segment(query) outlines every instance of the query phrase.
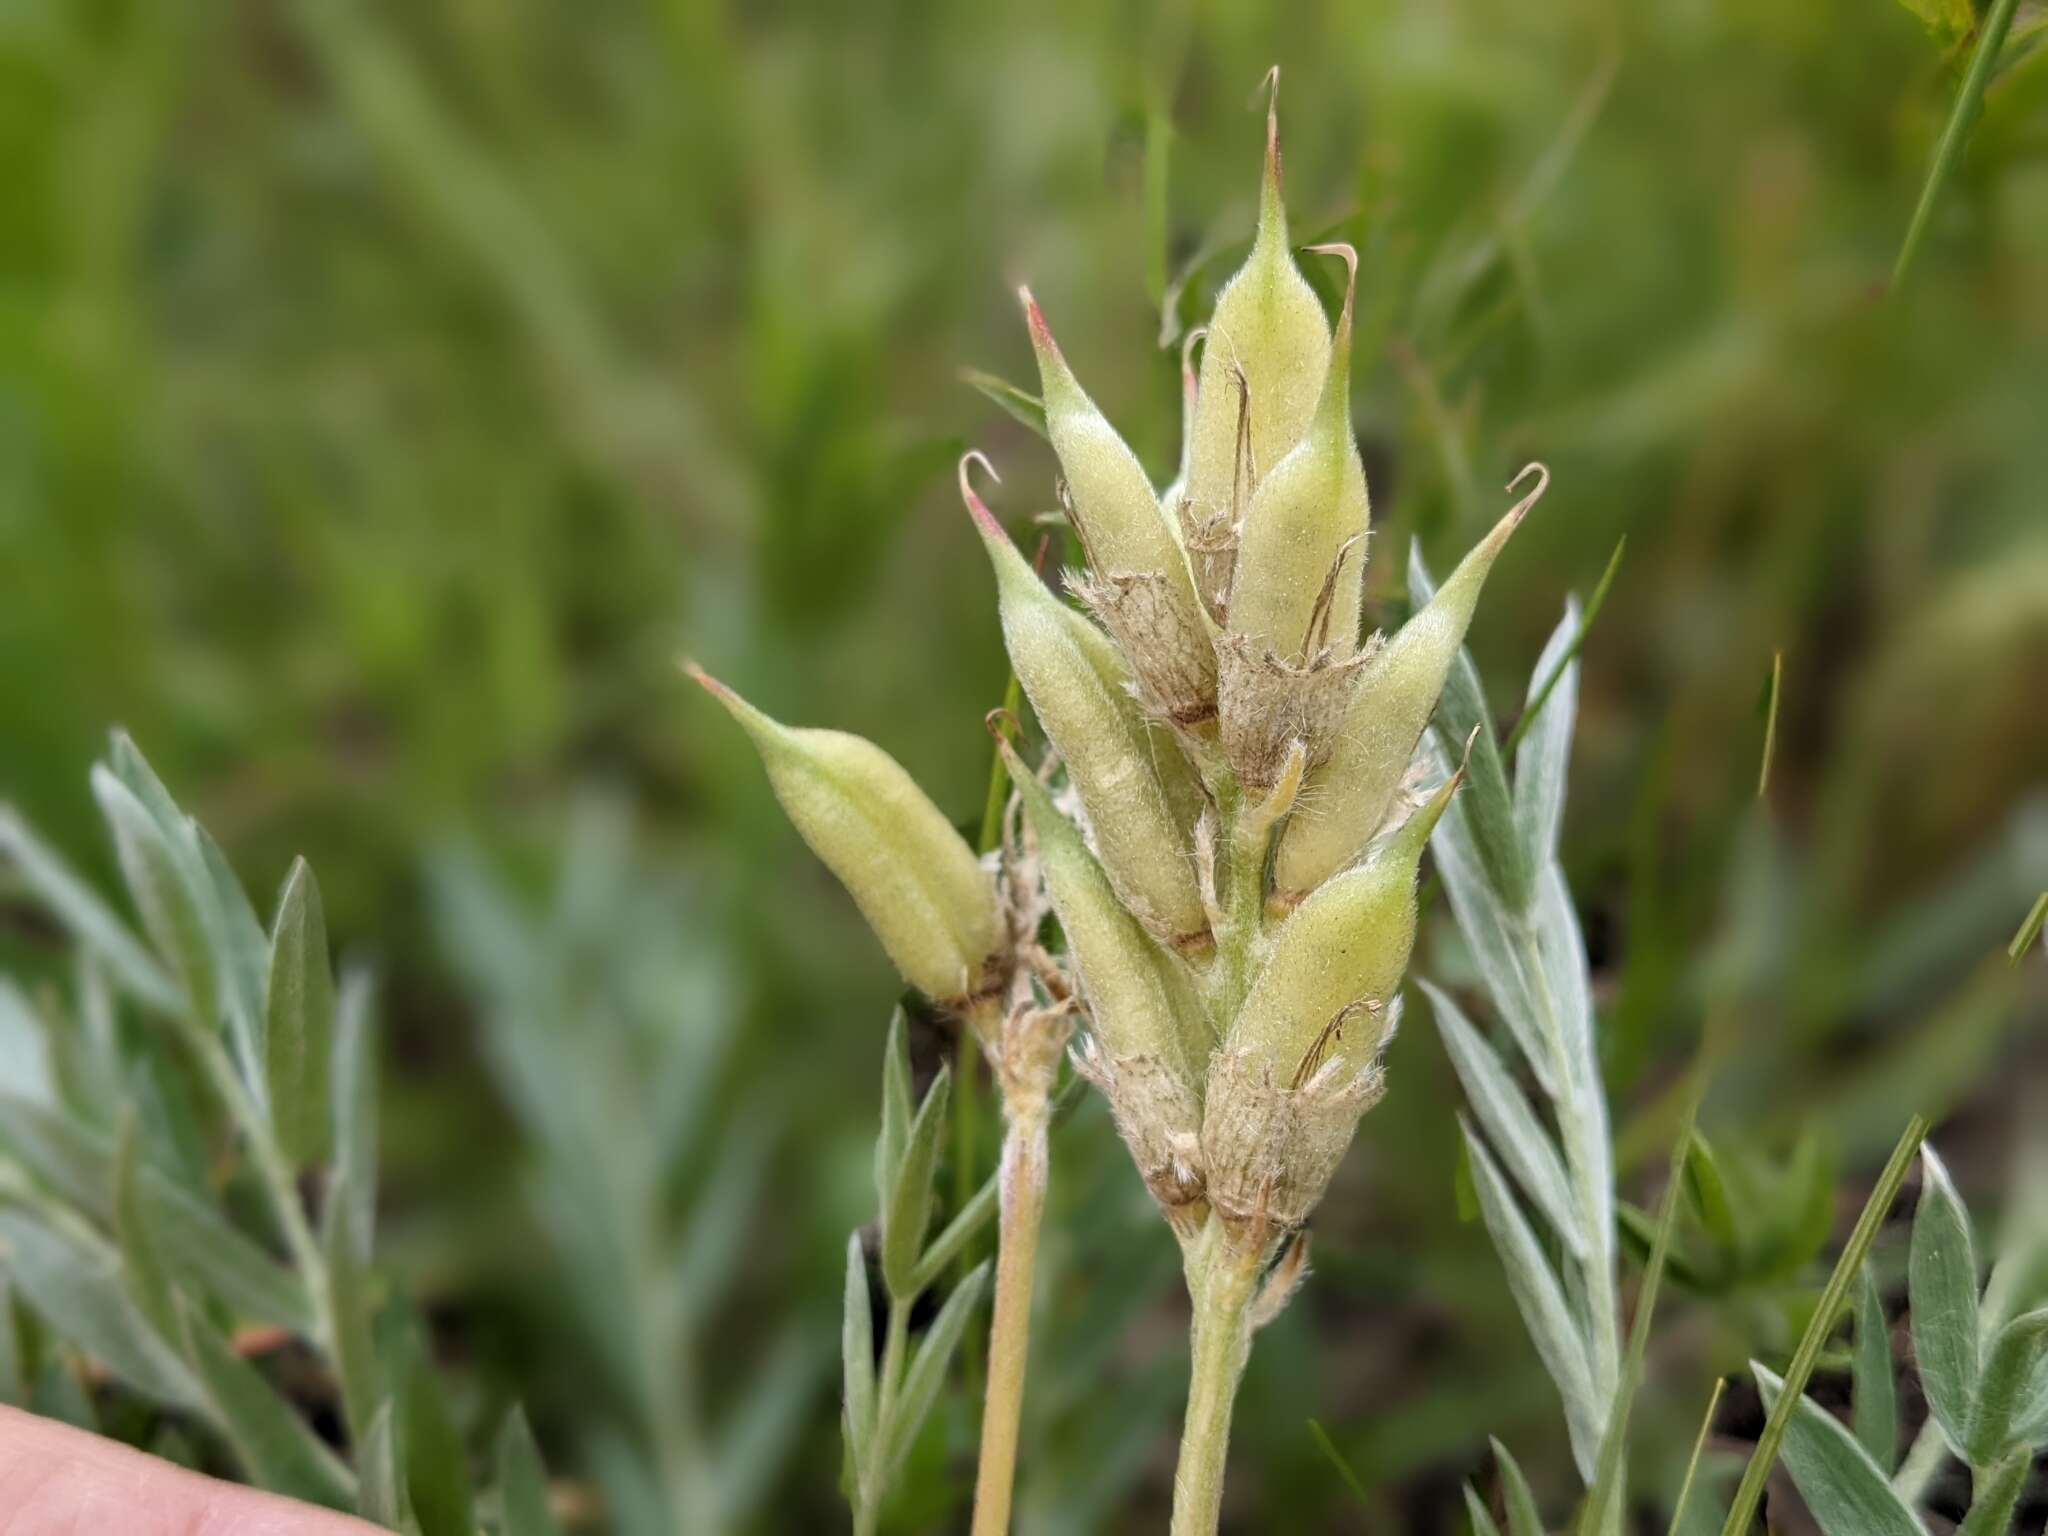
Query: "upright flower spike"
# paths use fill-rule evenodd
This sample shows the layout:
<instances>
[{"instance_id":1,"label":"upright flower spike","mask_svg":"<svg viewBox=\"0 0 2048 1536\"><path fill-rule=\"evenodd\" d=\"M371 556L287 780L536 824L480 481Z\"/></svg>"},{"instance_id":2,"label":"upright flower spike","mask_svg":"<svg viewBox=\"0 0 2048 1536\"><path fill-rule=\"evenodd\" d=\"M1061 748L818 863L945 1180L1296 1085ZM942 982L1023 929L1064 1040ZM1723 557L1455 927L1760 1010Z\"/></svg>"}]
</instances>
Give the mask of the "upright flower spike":
<instances>
[{"instance_id":1,"label":"upright flower spike","mask_svg":"<svg viewBox=\"0 0 2048 1536\"><path fill-rule=\"evenodd\" d=\"M954 827L893 758L870 742L844 732L783 726L690 662L686 672L721 703L752 739L783 809L806 842L849 891L904 979L937 1001L964 1011L996 983L1000 946L993 879Z\"/></svg>"},{"instance_id":2,"label":"upright flower spike","mask_svg":"<svg viewBox=\"0 0 2048 1536\"><path fill-rule=\"evenodd\" d=\"M1059 458L1070 498L1070 509L1087 555L1089 577L1074 583L1075 592L1101 616L1128 657L1154 711L1180 727L1196 729L1215 715L1215 657L1185 556L1138 460L1073 376L1028 288L1021 293L1041 376L1049 436Z\"/></svg>"},{"instance_id":3,"label":"upright flower spike","mask_svg":"<svg viewBox=\"0 0 2048 1536\"><path fill-rule=\"evenodd\" d=\"M1301 438L1309 425L1327 368L1331 334L1321 303L1292 260L1283 198L1277 112L1278 70L1272 72L1258 229L1250 256L1220 293L1202 358L1193 441L1185 491L1192 518L1239 517L1240 415L1248 413L1250 469L1258 475L1277 463Z\"/></svg>"},{"instance_id":4,"label":"upright flower spike","mask_svg":"<svg viewBox=\"0 0 2048 1536\"><path fill-rule=\"evenodd\" d=\"M1315 412L1305 436L1262 477L1243 520L1228 612L1228 630L1285 661L1304 663L1324 649L1340 660L1357 648L1369 503L1365 475L1351 426L1349 382L1357 254L1348 244L1312 248L1342 256L1349 266L1346 293Z\"/></svg>"},{"instance_id":5,"label":"upright flower spike","mask_svg":"<svg viewBox=\"0 0 2048 1536\"><path fill-rule=\"evenodd\" d=\"M1386 819L1470 623L1487 576L1508 539L1548 486L1548 471L1532 464L1510 483L1511 492L1534 472L1538 482L1467 555L1427 605L1370 658L1357 680L1328 761L1310 774L1298 809L1282 833L1275 859L1274 907L1287 910L1358 856Z\"/></svg>"},{"instance_id":6,"label":"upright flower spike","mask_svg":"<svg viewBox=\"0 0 2048 1536\"><path fill-rule=\"evenodd\" d=\"M962 459L960 491L987 550L997 578L1000 614L1006 647L1025 694L1066 767L1087 816L1103 866L1122 903L1154 936L1184 953L1197 953L1209 945L1208 922L1196 881L1188 828L1177 823L1139 722L1133 721L1090 659L1074 624L1083 621L1041 583L970 485Z\"/></svg>"}]
</instances>

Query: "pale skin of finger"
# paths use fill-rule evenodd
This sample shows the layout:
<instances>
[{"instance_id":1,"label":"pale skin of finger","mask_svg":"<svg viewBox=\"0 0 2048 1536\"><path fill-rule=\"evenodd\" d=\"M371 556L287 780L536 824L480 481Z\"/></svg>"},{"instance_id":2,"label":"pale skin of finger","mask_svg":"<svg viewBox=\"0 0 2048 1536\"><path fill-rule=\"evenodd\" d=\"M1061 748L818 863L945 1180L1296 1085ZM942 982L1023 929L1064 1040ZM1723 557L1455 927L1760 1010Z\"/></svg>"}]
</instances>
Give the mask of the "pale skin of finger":
<instances>
[{"instance_id":1,"label":"pale skin of finger","mask_svg":"<svg viewBox=\"0 0 2048 1536\"><path fill-rule=\"evenodd\" d=\"M361 1521L191 1473L162 1460L40 1417L0 1407L0 1536L94 1536L117 1532L124 1536L380 1536L379 1528Z\"/></svg>"}]
</instances>

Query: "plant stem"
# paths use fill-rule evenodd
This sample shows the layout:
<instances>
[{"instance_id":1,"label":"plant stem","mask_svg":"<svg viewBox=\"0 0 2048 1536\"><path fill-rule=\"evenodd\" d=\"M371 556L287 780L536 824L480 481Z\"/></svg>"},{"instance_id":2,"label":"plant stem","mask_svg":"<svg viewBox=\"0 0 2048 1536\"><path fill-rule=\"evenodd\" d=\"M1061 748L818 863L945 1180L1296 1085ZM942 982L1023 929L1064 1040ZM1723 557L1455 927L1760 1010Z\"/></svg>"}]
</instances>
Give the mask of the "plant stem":
<instances>
[{"instance_id":1,"label":"plant stem","mask_svg":"<svg viewBox=\"0 0 2048 1536\"><path fill-rule=\"evenodd\" d=\"M1190 1384L1174 1496L1170 1536L1214 1536L1219 1523L1232 1409L1251 1343L1248 1311L1257 1283L1259 1252L1231 1243L1220 1222L1214 1218L1190 1261L1189 1278L1192 1303Z\"/></svg>"},{"instance_id":2,"label":"plant stem","mask_svg":"<svg viewBox=\"0 0 2048 1536\"><path fill-rule=\"evenodd\" d=\"M208 1081L238 1128L254 1162L307 1294L313 1318L313 1344L330 1355L335 1344L330 1287L324 1255L307 1219L293 1172L273 1139L268 1125L216 1035L183 1021L179 1030L198 1059Z\"/></svg>"},{"instance_id":3,"label":"plant stem","mask_svg":"<svg viewBox=\"0 0 2048 1536\"><path fill-rule=\"evenodd\" d=\"M1048 1138L1049 1102L1045 1084L1013 1087L1006 1097L1007 1126L1001 1155L998 1250L979 1461L972 1527L973 1536L1001 1536L1009 1529L1028 1357L1036 1254L1048 1180Z\"/></svg>"},{"instance_id":4,"label":"plant stem","mask_svg":"<svg viewBox=\"0 0 2048 1536\"><path fill-rule=\"evenodd\" d=\"M1910 223L1892 275L1891 288L1894 294L1903 286L1912 269L1937 204L1955 168L1981 107L1983 96L2017 9L2017 0L1997 0L1981 30L1978 45L1935 153L1935 157Z\"/></svg>"},{"instance_id":5,"label":"plant stem","mask_svg":"<svg viewBox=\"0 0 2048 1536\"><path fill-rule=\"evenodd\" d=\"M1936 1421L1930 1416L1922 1427L1892 1480L1892 1488L1906 1504L1917 1506L1947 1458L1947 1447Z\"/></svg>"}]
</instances>

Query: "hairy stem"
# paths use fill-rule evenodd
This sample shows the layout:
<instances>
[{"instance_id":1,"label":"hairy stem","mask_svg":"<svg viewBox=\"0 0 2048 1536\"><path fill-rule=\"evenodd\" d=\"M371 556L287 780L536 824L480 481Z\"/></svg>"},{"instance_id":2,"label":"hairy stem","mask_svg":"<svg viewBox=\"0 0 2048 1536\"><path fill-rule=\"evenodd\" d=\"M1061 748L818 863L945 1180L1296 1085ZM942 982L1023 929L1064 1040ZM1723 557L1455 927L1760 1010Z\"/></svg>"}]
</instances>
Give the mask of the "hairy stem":
<instances>
[{"instance_id":1,"label":"hairy stem","mask_svg":"<svg viewBox=\"0 0 2048 1536\"><path fill-rule=\"evenodd\" d=\"M1190 1385L1174 1493L1170 1536L1214 1536L1219 1522L1232 1411L1250 1345L1249 1306L1256 1289L1259 1261L1257 1250L1233 1243L1215 1218L1190 1256L1188 1276L1192 1304Z\"/></svg>"},{"instance_id":2,"label":"hairy stem","mask_svg":"<svg viewBox=\"0 0 2048 1536\"><path fill-rule=\"evenodd\" d=\"M1042 1088L1008 1095L1008 1120L1000 1166L999 1241L979 1460L972 1527L973 1536L1000 1536L1009 1528L1027 1366L1037 1246L1048 1180L1048 1097Z\"/></svg>"}]
</instances>

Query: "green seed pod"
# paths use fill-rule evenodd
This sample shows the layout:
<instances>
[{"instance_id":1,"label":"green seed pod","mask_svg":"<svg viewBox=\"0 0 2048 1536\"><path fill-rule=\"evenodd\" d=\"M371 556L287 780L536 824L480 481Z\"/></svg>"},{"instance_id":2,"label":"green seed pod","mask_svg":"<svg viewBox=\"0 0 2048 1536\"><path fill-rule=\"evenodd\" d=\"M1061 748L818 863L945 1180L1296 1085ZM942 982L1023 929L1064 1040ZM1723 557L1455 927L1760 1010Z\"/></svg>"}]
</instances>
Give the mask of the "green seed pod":
<instances>
[{"instance_id":1,"label":"green seed pod","mask_svg":"<svg viewBox=\"0 0 2048 1536\"><path fill-rule=\"evenodd\" d=\"M1050 332L1043 315L1028 289L1020 289L1042 382L1048 433L1067 483L1078 528L1091 566L1098 574L1137 573L1175 576L1193 604L1192 586L1176 539L1141 463L1074 377Z\"/></svg>"},{"instance_id":2,"label":"green seed pod","mask_svg":"<svg viewBox=\"0 0 2048 1536\"><path fill-rule=\"evenodd\" d=\"M1318 404L1306 435L1261 479L1244 518L1228 610L1228 629L1284 660L1303 661L1327 646L1335 658L1349 657L1357 646L1362 590L1363 543L1370 517L1366 479L1350 421L1349 378L1357 257L1349 246L1315 247L1344 255L1351 273Z\"/></svg>"},{"instance_id":3,"label":"green seed pod","mask_svg":"<svg viewBox=\"0 0 2048 1536\"><path fill-rule=\"evenodd\" d=\"M1186 952L1202 950L1211 941L1196 882L1188 829L1177 822L1141 729L1126 710L1126 703L1090 662L1089 642L1075 626L1086 622L1045 587L968 484L964 459L960 478L961 492L990 556L998 584L1000 614L1007 650L1026 696L1066 767L1092 828L1102 864L1121 901L1154 936Z\"/></svg>"},{"instance_id":4,"label":"green seed pod","mask_svg":"<svg viewBox=\"0 0 2048 1536\"><path fill-rule=\"evenodd\" d=\"M1063 603L1059 606L1081 651L1113 699L1133 747L1144 753L1158 778L1176 825L1192 827L1207 803L1198 776L1169 728L1147 715L1137 699L1135 676L1115 642L1083 613Z\"/></svg>"},{"instance_id":5,"label":"green seed pod","mask_svg":"<svg viewBox=\"0 0 2048 1536\"><path fill-rule=\"evenodd\" d=\"M1302 1088L1325 1062L1370 1063L1384 1039L1387 1008L1401 983L1415 936L1417 873L1423 847L1462 777L1461 769L1369 861L1328 881L1306 898L1278 930L1268 963L1253 984L1228 1039L1230 1049L1264 1057L1278 1083Z\"/></svg>"},{"instance_id":6,"label":"green seed pod","mask_svg":"<svg viewBox=\"0 0 2048 1536\"><path fill-rule=\"evenodd\" d=\"M1203 354L1186 493L1198 518L1234 512L1233 493L1238 467L1239 417L1248 396L1252 466L1259 471L1278 463L1308 429L1326 373L1330 346L1329 326L1321 304L1291 258L1281 184L1276 71L1268 117L1267 144L1257 231L1251 255L1220 293Z\"/></svg>"},{"instance_id":7,"label":"green seed pod","mask_svg":"<svg viewBox=\"0 0 2048 1536\"><path fill-rule=\"evenodd\" d=\"M1467 556L1429 602L1372 656L1358 679L1329 759L1310 775L1299 807L1283 832L1276 855L1274 905L1288 908L1356 857L1385 820L1463 640L1490 569L1508 539L1547 485L1547 470L1533 492L1511 509Z\"/></svg>"},{"instance_id":8,"label":"green seed pod","mask_svg":"<svg viewBox=\"0 0 2048 1536\"><path fill-rule=\"evenodd\" d=\"M805 842L845 885L904 979L936 1000L960 1006L986 988L1000 946L993 879L949 821L892 757L865 739L839 731L784 727L689 662L685 671L720 702L753 739L778 799Z\"/></svg>"},{"instance_id":9,"label":"green seed pod","mask_svg":"<svg viewBox=\"0 0 2048 1536\"><path fill-rule=\"evenodd\" d=\"M1174 990L1170 984L1166 959L1121 904L1078 829L1056 806L1051 795L1005 740L998 746L1037 842L1041 871L1089 1006L1095 1037L1116 1057L1150 1056L1169 1063L1179 1075L1187 1076Z\"/></svg>"}]
</instances>

